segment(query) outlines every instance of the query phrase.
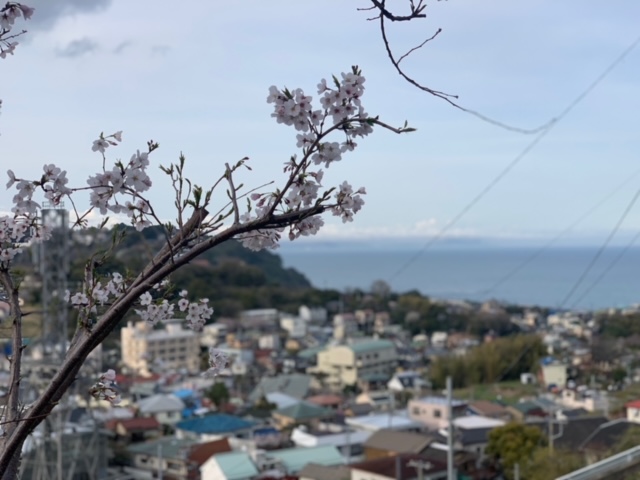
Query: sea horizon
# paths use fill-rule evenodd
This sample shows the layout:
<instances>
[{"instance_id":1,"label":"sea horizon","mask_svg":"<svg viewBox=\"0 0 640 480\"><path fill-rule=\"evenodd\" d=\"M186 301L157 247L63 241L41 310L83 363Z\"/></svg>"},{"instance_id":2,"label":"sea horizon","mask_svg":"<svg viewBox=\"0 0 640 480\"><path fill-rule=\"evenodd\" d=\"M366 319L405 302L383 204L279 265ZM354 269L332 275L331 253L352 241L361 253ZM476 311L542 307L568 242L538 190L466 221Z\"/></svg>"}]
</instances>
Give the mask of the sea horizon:
<instances>
[{"instance_id":1,"label":"sea horizon","mask_svg":"<svg viewBox=\"0 0 640 480\"><path fill-rule=\"evenodd\" d=\"M356 288L367 291L375 280L384 280L398 293L416 290L424 295L438 299L482 301L493 299L511 304L552 308L597 310L611 308L622 308L640 303L640 279L637 272L640 264L640 247L613 246L604 250L582 283L570 294L587 267L593 261L601 247L592 245L562 245L545 248L507 243L502 245L489 242L455 242L434 246L428 250L387 242L329 242L317 241L295 246L287 245L278 251L285 266L294 268L306 276L316 288L344 290Z\"/></svg>"}]
</instances>

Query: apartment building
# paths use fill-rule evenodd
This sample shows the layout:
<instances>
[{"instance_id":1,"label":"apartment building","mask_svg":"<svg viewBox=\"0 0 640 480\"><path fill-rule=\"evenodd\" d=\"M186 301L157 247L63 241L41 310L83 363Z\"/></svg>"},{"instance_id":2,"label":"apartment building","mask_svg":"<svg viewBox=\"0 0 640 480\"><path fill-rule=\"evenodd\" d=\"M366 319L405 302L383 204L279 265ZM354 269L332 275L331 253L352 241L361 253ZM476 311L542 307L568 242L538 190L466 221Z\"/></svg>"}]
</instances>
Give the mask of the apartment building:
<instances>
[{"instance_id":1,"label":"apartment building","mask_svg":"<svg viewBox=\"0 0 640 480\"><path fill-rule=\"evenodd\" d=\"M185 369L190 372L198 372L200 365L200 340L198 334L190 330L183 329L180 321L167 322L164 329L155 329L146 322L129 323L121 331L121 340L122 362L129 368L140 374L149 375L155 366L165 371Z\"/></svg>"},{"instance_id":2,"label":"apartment building","mask_svg":"<svg viewBox=\"0 0 640 480\"><path fill-rule=\"evenodd\" d=\"M309 368L309 373L322 375L327 386L336 390L342 390L345 386L356 385L359 379L375 376L389 380L397 368L398 356L394 343L387 340L369 339L356 342L352 344L332 346L318 353L317 358L317 366Z\"/></svg>"}]
</instances>

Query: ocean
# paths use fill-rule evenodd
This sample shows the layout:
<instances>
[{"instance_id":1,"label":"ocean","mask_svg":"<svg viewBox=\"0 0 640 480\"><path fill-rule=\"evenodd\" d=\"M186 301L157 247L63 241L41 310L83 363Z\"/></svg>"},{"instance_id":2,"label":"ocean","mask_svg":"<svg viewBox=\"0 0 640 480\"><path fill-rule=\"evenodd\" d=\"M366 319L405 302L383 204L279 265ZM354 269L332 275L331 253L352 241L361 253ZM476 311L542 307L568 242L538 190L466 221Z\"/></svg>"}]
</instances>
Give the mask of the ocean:
<instances>
[{"instance_id":1,"label":"ocean","mask_svg":"<svg viewBox=\"0 0 640 480\"><path fill-rule=\"evenodd\" d=\"M449 248L431 249L418 256L407 266L418 250L412 251L339 249L319 246L311 248L279 250L285 266L294 268L306 275L315 287L341 290L357 288L367 291L375 280L384 280L397 292L415 290L434 298L480 300L495 299L515 304L593 310L614 307L620 308L640 303L640 248L632 248L625 252L622 247L612 247L605 250L584 280L571 296L567 297L599 250L595 247L574 247L550 248L541 253L539 248L518 247L502 248Z\"/></svg>"}]
</instances>

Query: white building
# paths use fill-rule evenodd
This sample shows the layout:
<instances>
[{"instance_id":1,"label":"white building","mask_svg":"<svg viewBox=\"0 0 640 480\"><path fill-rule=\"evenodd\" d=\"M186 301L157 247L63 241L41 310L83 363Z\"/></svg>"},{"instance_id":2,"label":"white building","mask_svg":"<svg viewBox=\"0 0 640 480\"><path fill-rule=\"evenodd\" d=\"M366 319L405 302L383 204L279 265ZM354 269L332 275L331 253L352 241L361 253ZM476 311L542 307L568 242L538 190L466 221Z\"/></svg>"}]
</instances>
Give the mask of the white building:
<instances>
[{"instance_id":1,"label":"white building","mask_svg":"<svg viewBox=\"0 0 640 480\"><path fill-rule=\"evenodd\" d=\"M321 307L315 307L311 308L303 305L299 307L299 317L308 323L312 323L323 324L327 321L328 315L326 309Z\"/></svg>"},{"instance_id":2,"label":"white building","mask_svg":"<svg viewBox=\"0 0 640 480\"><path fill-rule=\"evenodd\" d=\"M299 317L289 316L285 316L280 319L280 327L287 332L289 338L300 338L304 337L307 333L307 323L303 319Z\"/></svg>"},{"instance_id":3,"label":"white building","mask_svg":"<svg viewBox=\"0 0 640 480\"><path fill-rule=\"evenodd\" d=\"M166 324L165 328L161 330L156 330L149 324L145 322L129 323L121 331L122 362L128 368L143 375L149 375L154 364L161 364L164 371L185 369L193 373L198 372L200 368L200 342L199 335L193 331L183 329L180 321L174 321Z\"/></svg>"}]
</instances>

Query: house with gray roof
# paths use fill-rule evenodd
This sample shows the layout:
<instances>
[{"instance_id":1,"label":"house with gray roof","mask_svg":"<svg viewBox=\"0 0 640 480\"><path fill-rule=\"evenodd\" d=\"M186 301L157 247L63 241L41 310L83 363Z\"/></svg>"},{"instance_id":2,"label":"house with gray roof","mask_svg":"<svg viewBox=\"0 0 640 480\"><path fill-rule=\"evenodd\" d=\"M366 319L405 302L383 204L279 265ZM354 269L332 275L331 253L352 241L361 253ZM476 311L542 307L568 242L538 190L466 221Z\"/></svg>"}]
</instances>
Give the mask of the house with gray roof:
<instances>
[{"instance_id":1,"label":"house with gray roof","mask_svg":"<svg viewBox=\"0 0 640 480\"><path fill-rule=\"evenodd\" d=\"M297 399L302 399L309 395L312 378L308 375L295 373L293 374L285 374L272 377L262 377L258 384L249 396L249 402L255 403L269 394L274 393L281 393Z\"/></svg>"},{"instance_id":2,"label":"house with gray roof","mask_svg":"<svg viewBox=\"0 0 640 480\"><path fill-rule=\"evenodd\" d=\"M139 401L138 404L138 411L140 416L155 418L160 424L167 425L173 425L182 419L182 412L186 406L180 398L172 394L156 394Z\"/></svg>"}]
</instances>

